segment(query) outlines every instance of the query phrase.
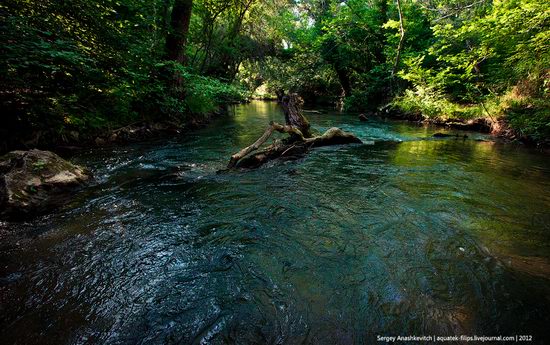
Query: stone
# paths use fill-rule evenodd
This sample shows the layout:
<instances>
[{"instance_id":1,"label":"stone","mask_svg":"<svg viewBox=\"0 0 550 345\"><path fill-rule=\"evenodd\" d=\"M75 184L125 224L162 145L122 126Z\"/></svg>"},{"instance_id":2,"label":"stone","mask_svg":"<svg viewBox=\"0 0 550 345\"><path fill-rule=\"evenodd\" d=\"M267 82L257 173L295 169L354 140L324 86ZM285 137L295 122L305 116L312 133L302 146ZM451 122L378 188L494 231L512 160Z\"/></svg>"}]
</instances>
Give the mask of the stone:
<instances>
[{"instance_id":1,"label":"stone","mask_svg":"<svg viewBox=\"0 0 550 345\"><path fill-rule=\"evenodd\" d=\"M74 191L81 188L93 177L86 169L68 162L52 152L36 150L28 151L14 151L0 157L0 218L25 218L42 213L61 204L72 196Z\"/></svg>"},{"instance_id":2,"label":"stone","mask_svg":"<svg viewBox=\"0 0 550 345\"><path fill-rule=\"evenodd\" d=\"M69 131L68 135L71 140L77 142L80 140L80 135L78 131L76 131L72 130L74 131Z\"/></svg>"},{"instance_id":3,"label":"stone","mask_svg":"<svg viewBox=\"0 0 550 345\"><path fill-rule=\"evenodd\" d=\"M116 142L118 138L118 135L116 133L112 133L109 138L109 142Z\"/></svg>"}]
</instances>

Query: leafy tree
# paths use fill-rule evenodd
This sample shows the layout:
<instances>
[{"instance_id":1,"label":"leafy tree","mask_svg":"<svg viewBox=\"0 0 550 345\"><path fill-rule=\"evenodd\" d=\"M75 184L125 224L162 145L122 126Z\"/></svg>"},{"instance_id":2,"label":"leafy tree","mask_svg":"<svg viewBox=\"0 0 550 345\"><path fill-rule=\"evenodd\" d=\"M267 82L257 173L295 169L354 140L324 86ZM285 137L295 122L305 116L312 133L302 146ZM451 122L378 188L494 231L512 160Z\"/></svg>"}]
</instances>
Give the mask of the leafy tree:
<instances>
[{"instance_id":1,"label":"leafy tree","mask_svg":"<svg viewBox=\"0 0 550 345\"><path fill-rule=\"evenodd\" d=\"M138 121L168 121L183 122L214 110L224 103L242 100L261 86L275 96L287 91L298 92L309 102L339 105L350 111L363 111L390 102L406 111L431 117L475 117L506 118L520 132L527 136L540 138L547 137L550 52L549 14L545 0L266 0L161 0L143 1L119 0L93 0L41 1L5 0L0 6L0 34L2 59L0 65L0 100L3 111L3 124L0 128L3 148L51 142L81 133L92 133Z\"/></svg>"}]
</instances>

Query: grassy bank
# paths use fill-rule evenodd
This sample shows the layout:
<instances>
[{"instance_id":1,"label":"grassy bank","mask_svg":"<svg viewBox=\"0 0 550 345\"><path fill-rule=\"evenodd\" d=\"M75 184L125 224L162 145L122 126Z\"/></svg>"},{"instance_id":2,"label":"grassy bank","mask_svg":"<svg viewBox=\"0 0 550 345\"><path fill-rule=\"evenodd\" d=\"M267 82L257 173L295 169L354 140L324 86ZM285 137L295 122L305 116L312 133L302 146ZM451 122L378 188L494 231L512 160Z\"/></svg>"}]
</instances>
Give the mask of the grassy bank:
<instances>
[{"instance_id":1,"label":"grassy bank","mask_svg":"<svg viewBox=\"0 0 550 345\"><path fill-rule=\"evenodd\" d=\"M16 149L45 148L64 146L86 146L97 143L101 144L109 142L134 140L152 136L167 132L178 132L185 129L194 128L206 123L213 117L223 112L227 105L244 102L250 97L250 93L239 85L224 83L216 79L197 75L185 74L186 91L180 96L173 93L162 80L151 79L146 83L129 88L125 94L118 94L114 90L108 91L106 95L100 95L95 101L86 99L81 103L67 101L64 95L54 94L46 99L28 99L11 97L10 101L20 103L11 108L3 108L10 113L6 124L0 131L0 153ZM27 116L17 116L22 110L26 110ZM72 98L78 99L76 95Z\"/></svg>"},{"instance_id":2,"label":"grassy bank","mask_svg":"<svg viewBox=\"0 0 550 345\"><path fill-rule=\"evenodd\" d=\"M542 97L543 95L528 88L517 86L500 96L492 95L488 97L479 98L477 103L463 104L451 101L450 97L434 89L417 87L405 91L402 95L395 98L391 103L394 108L414 118L436 123L470 123L481 120L489 125L488 129L492 134L513 140L518 140L544 146L550 145L550 99Z\"/></svg>"}]
</instances>

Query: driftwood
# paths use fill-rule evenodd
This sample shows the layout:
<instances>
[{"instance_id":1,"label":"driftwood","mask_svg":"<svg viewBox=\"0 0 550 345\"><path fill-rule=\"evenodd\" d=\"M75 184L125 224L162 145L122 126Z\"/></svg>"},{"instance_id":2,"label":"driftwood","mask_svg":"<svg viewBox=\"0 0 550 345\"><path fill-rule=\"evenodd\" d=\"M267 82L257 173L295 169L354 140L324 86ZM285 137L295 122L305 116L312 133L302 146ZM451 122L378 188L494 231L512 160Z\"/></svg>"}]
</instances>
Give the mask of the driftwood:
<instances>
[{"instance_id":1,"label":"driftwood","mask_svg":"<svg viewBox=\"0 0 550 345\"><path fill-rule=\"evenodd\" d=\"M298 95L294 94L291 94L283 96L282 103L286 124L294 127L300 130L303 135L303 137L308 138L312 137L309 121L305 117L302 112L300 108L302 101Z\"/></svg>"},{"instance_id":2,"label":"driftwood","mask_svg":"<svg viewBox=\"0 0 550 345\"><path fill-rule=\"evenodd\" d=\"M279 158L290 158L302 155L314 147L356 143L363 143L357 137L338 128L331 128L323 134L319 136L312 135L309 122L303 115L300 108L300 101L298 95L284 95L282 103L286 124L284 125L275 122L271 122L261 137L256 140L253 144L232 155L227 169L238 168L256 168L271 160ZM260 148L271 136L275 132L285 133L291 136L283 141L278 140L264 149L252 155L249 155Z\"/></svg>"}]
</instances>

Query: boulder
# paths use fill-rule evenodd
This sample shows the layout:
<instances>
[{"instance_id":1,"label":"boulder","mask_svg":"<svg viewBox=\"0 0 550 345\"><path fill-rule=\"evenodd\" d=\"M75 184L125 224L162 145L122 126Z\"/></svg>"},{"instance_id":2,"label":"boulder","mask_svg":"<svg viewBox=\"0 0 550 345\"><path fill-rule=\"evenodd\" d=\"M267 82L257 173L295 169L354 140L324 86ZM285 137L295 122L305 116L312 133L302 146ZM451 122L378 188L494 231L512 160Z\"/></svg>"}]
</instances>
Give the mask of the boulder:
<instances>
[{"instance_id":1,"label":"boulder","mask_svg":"<svg viewBox=\"0 0 550 345\"><path fill-rule=\"evenodd\" d=\"M365 122L368 121L368 117L364 114L360 114L358 117L361 122Z\"/></svg>"},{"instance_id":2,"label":"boulder","mask_svg":"<svg viewBox=\"0 0 550 345\"><path fill-rule=\"evenodd\" d=\"M97 137L95 140L95 144L98 146L102 146L106 144L106 140L100 137Z\"/></svg>"},{"instance_id":3,"label":"boulder","mask_svg":"<svg viewBox=\"0 0 550 345\"><path fill-rule=\"evenodd\" d=\"M51 152L38 150L14 151L0 157L0 217L5 218L19 218L32 216L48 210L59 205L71 197L72 193L87 183L92 177L90 173L80 166L74 165Z\"/></svg>"}]
</instances>

